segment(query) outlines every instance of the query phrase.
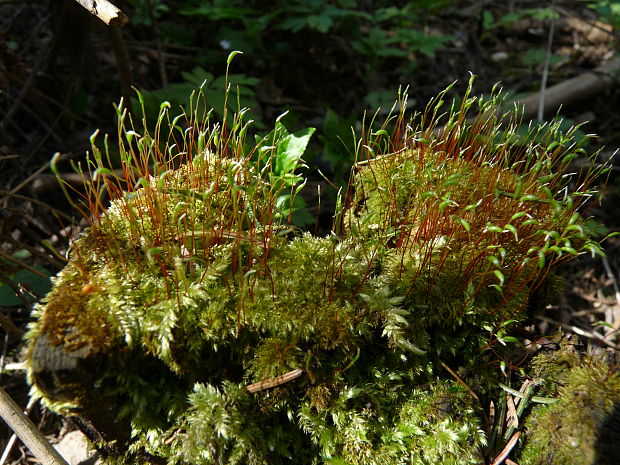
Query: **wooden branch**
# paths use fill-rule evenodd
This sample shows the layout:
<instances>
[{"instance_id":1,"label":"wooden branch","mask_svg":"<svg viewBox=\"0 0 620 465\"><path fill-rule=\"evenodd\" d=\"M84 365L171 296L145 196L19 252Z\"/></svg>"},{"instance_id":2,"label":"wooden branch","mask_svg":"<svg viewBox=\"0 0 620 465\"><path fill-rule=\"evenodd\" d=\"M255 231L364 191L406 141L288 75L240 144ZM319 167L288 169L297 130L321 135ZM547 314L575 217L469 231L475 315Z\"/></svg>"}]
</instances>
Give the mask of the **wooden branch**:
<instances>
[{"instance_id":1,"label":"wooden branch","mask_svg":"<svg viewBox=\"0 0 620 465\"><path fill-rule=\"evenodd\" d=\"M3 453L0 459L0 465L4 465L6 462L14 446L17 439L17 435L13 433L8 441ZM36 401L31 397L24 412L25 416L29 415L29 414L35 404ZM7 369L6 365L3 369Z\"/></svg>"},{"instance_id":2,"label":"wooden branch","mask_svg":"<svg viewBox=\"0 0 620 465\"><path fill-rule=\"evenodd\" d=\"M68 465L68 464L26 415L22 411L12 398L0 386L0 416L16 434L36 458L44 465Z\"/></svg>"},{"instance_id":3,"label":"wooden branch","mask_svg":"<svg viewBox=\"0 0 620 465\"><path fill-rule=\"evenodd\" d=\"M299 377L303 374L303 370L297 369L272 379L265 380L246 386L246 388L249 393L253 393L272 388L289 382Z\"/></svg>"},{"instance_id":4,"label":"wooden branch","mask_svg":"<svg viewBox=\"0 0 620 465\"><path fill-rule=\"evenodd\" d=\"M500 465L503 461L507 459L507 457L510 453L516 444L522 432L517 431L506 444L505 446L498 456L492 461L491 465Z\"/></svg>"},{"instance_id":5,"label":"wooden branch","mask_svg":"<svg viewBox=\"0 0 620 465\"><path fill-rule=\"evenodd\" d=\"M108 25L118 27L127 24L129 21L128 17L118 8L107 0L76 0L77 2L92 14L96 16Z\"/></svg>"},{"instance_id":6,"label":"wooden branch","mask_svg":"<svg viewBox=\"0 0 620 465\"><path fill-rule=\"evenodd\" d=\"M618 84L620 76L620 56L613 59L606 64L591 71L559 83L546 89L544 93L544 107L543 114L548 115L556 112L561 106L566 107L588 100L606 91L614 85ZM525 121L536 117L541 96L540 92L516 101L515 102L518 106L523 108L523 117Z\"/></svg>"}]
</instances>

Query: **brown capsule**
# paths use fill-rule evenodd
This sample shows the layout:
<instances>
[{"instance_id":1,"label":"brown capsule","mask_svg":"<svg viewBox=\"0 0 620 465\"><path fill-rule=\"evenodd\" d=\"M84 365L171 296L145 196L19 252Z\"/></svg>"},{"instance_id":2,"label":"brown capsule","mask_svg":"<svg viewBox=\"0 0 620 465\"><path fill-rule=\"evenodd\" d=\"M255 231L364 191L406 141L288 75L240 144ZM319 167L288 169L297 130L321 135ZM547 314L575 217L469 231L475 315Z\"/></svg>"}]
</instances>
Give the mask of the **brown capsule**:
<instances>
[{"instance_id":1,"label":"brown capsule","mask_svg":"<svg viewBox=\"0 0 620 465\"><path fill-rule=\"evenodd\" d=\"M102 288L93 284L89 283L88 283L83 286L81 291L83 295L88 295L100 292L102 291Z\"/></svg>"}]
</instances>

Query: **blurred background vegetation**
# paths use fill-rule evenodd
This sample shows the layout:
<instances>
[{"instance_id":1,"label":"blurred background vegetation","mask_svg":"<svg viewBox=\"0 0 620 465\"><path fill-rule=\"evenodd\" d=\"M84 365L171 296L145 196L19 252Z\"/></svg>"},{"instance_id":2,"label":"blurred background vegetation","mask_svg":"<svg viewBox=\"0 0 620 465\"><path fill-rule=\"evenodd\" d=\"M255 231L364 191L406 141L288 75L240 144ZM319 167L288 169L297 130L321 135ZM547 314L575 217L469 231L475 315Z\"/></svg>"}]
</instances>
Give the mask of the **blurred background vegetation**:
<instances>
[{"instance_id":1,"label":"blurred background vegetation","mask_svg":"<svg viewBox=\"0 0 620 465\"><path fill-rule=\"evenodd\" d=\"M400 89L408 88L410 111L422 110L429 99L456 80L449 97L461 95L471 73L477 75L474 92L485 95L499 81L511 100L539 92L543 78L549 87L600 67L617 56L620 21L620 0L503 1L473 0L356 1L352 0L123 0L114 3L131 19L128 25L118 28L108 27L73 0L0 0L0 322L2 329L0 382L25 405L26 385L18 365L22 357L20 341L32 304L50 288L49 277L62 268L69 241L81 227L48 168L53 153L63 154L59 166L69 182L79 184L69 164L83 158L93 131L116 134L114 105L122 96L136 111L140 106L132 87L141 90L147 121L156 118L162 100L176 107L188 102L191 91L203 84L208 105L223 114L226 60L233 49L245 53L233 62L229 79L238 98L227 101L232 110L248 106L256 134L267 133L281 114L291 132L312 126L317 129L304 158L309 165L308 214L299 216L299 225L323 232L330 225L331 205L339 188L346 185L354 154L352 143L365 115L386 116ZM542 324L550 333L554 327L579 328L585 343L615 345L615 330L620 306L618 241L609 240L607 259L584 259L570 268L566 294ZM595 97L560 109L567 123L585 123L582 132L599 134L588 147L610 155L620 143L620 86L612 85ZM605 192L609 202L590 211L602 233L620 229L615 165ZM56 421L38 412L42 427L57 431ZM321 211L317 206L317 187L322 190ZM606 321L614 331L603 325L593 329L595 321ZM323 229L311 224L318 217ZM9 431L0 429L3 440Z\"/></svg>"}]
</instances>

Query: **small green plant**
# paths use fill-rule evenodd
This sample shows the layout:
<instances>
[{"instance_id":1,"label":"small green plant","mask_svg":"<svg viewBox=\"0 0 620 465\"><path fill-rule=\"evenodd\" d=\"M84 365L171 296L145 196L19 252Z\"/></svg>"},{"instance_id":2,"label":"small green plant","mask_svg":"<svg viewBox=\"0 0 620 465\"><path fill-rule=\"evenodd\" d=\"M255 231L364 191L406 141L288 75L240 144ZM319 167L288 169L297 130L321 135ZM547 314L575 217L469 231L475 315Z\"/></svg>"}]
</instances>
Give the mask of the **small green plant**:
<instances>
[{"instance_id":1,"label":"small green plant","mask_svg":"<svg viewBox=\"0 0 620 465\"><path fill-rule=\"evenodd\" d=\"M445 91L420 115L407 119L403 110L381 125L371 121L355 141L356 155L349 192L339 200L332 233L324 238L298 232L290 223L303 177L298 172L312 128L291 134L279 120L271 133L248 145L249 125L242 112L215 122L201 104L174 118L164 104L153 131L138 127L121 105L117 109L123 177L111 172L106 153L94 146L87 169L92 172L82 207L92 224L73 245L70 262L54 280L54 288L37 310L29 334L29 373L34 393L55 410L79 415L101 434L98 446L119 463L257 464L322 463L360 465L414 463L482 463L489 433L477 394L495 395L505 374L494 368L507 355L499 346L513 340L504 333L509 324L524 320L534 291L549 280L556 265L580 253L601 251L583 229L580 208L596 194L592 184L603 168L573 174L569 162L583 152L555 123L532 129L529 139L518 136L516 118L498 115L498 94L483 102L467 93L460 105L445 109ZM467 375L460 376L448 366L461 367ZM102 203L104 193L112 200L108 208ZM474 107L479 115L467 122Z\"/></svg>"},{"instance_id":2,"label":"small green plant","mask_svg":"<svg viewBox=\"0 0 620 465\"><path fill-rule=\"evenodd\" d=\"M492 13L488 10L483 11L483 26L487 29L502 27L509 27L515 22L524 19L533 19L537 20L554 19L558 18L559 14L551 7L544 7L540 8L524 8L502 15L499 19L495 20Z\"/></svg>"},{"instance_id":3,"label":"small green plant","mask_svg":"<svg viewBox=\"0 0 620 465\"><path fill-rule=\"evenodd\" d=\"M620 26L620 2L617 0L599 0L595 1L589 0L579 0L583 3L586 4L589 9L594 10L600 19L612 25L616 31L617 31Z\"/></svg>"}]
</instances>

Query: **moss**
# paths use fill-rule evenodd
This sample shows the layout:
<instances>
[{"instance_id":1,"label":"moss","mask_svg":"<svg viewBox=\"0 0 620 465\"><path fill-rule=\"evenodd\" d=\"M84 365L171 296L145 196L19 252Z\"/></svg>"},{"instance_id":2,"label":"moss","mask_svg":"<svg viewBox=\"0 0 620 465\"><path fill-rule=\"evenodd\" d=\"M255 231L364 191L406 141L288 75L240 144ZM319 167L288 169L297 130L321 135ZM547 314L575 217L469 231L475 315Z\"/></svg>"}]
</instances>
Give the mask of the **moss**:
<instances>
[{"instance_id":1,"label":"moss","mask_svg":"<svg viewBox=\"0 0 620 465\"><path fill-rule=\"evenodd\" d=\"M287 168L293 162L276 137L247 152L237 123L228 134L209 135L210 147L204 147L204 122L193 122L202 142L188 140L176 159L162 162L147 133L134 145L147 152L126 157L127 184L107 184L113 204L100 212L101 198L92 199L95 221L73 247L70 262L44 304L36 309L30 332L29 376L54 410L80 415L103 434L96 440L116 450L109 463L283 463L320 464L480 463L485 442L481 409L473 395L446 377L444 359L472 370L473 388L490 393L500 376L486 367L497 362L495 353L488 350L489 338L510 319L523 320L531 295L558 262L583 250L587 242L575 211L582 196L566 195L561 148L548 153L537 142L524 152L511 142L517 132L502 133L491 109L470 127L463 121L472 99L466 99L439 138L428 128L404 137L405 148L361 163L352 178L354 190L345 209L337 212L340 230L325 238L300 233L286 224L299 176ZM138 135L133 131L124 133L129 142Z\"/></svg>"},{"instance_id":2,"label":"moss","mask_svg":"<svg viewBox=\"0 0 620 465\"><path fill-rule=\"evenodd\" d=\"M531 288L536 288L539 275L539 257L529 257L539 251L540 231L560 228L568 220L561 211L555 211L537 177L520 173L495 160L480 147L479 159L468 160L446 153L421 150L404 150L397 154L371 160L360 168L355 179L355 193L352 202L357 208L349 210L345 218L346 232L353 237L364 237L372 244L383 244L389 247L382 264L391 285L397 286L414 301L429 309L427 319L460 322L467 313L497 313L499 318L521 318ZM498 285L501 289L501 296L495 290Z\"/></svg>"},{"instance_id":3,"label":"moss","mask_svg":"<svg viewBox=\"0 0 620 465\"><path fill-rule=\"evenodd\" d=\"M542 405L534 408L525 425L526 438L519 462L525 464L547 463L561 465L572 465L609 464L616 463L620 453L620 430L618 423L618 407L620 403L620 375L615 368L607 364L602 356L587 356L582 361L570 345L566 345L559 351L539 355L536 359L536 372L545 377L546 386L556 387L558 401L551 405Z\"/></svg>"},{"instance_id":4,"label":"moss","mask_svg":"<svg viewBox=\"0 0 620 465\"><path fill-rule=\"evenodd\" d=\"M52 346L64 345L67 350L72 351L87 347L90 352L95 353L101 352L113 345L115 337L113 325L105 308L98 308L92 299L93 294L104 292L95 279L89 280L71 263L57 278L53 289L47 297L46 310L41 321L40 331L48 335Z\"/></svg>"}]
</instances>

